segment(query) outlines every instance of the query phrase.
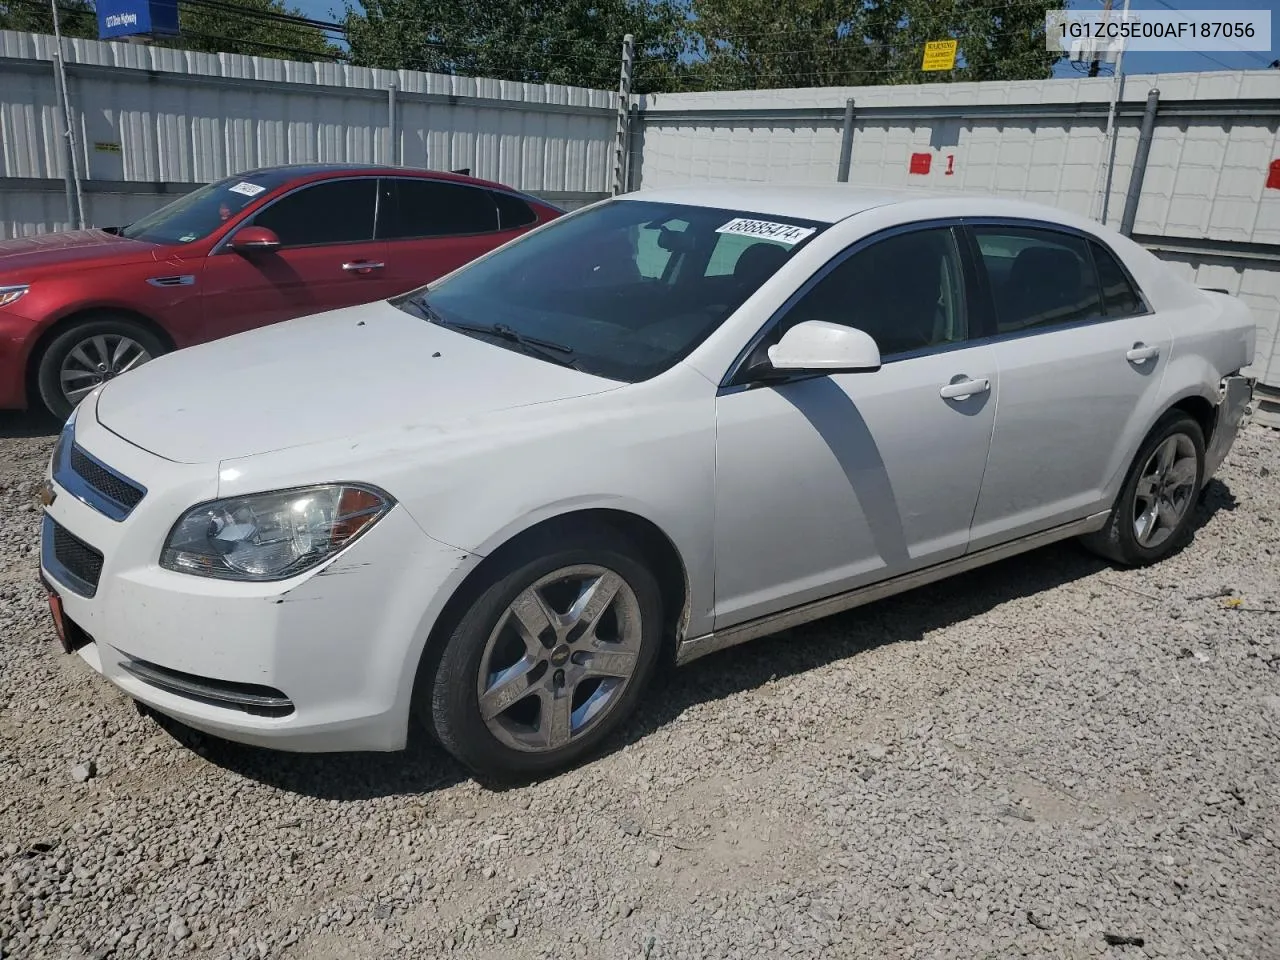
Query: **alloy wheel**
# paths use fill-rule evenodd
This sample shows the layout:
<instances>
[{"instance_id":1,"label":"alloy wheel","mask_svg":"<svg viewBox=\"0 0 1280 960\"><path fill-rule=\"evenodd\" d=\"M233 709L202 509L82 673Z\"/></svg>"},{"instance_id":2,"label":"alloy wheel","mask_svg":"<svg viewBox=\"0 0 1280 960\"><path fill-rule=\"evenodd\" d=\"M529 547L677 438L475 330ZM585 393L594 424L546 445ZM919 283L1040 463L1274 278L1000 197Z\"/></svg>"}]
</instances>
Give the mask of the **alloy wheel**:
<instances>
[{"instance_id":1,"label":"alloy wheel","mask_svg":"<svg viewBox=\"0 0 1280 960\"><path fill-rule=\"evenodd\" d=\"M1198 472L1196 448L1191 438L1184 433L1175 433L1162 441L1148 459L1137 481L1134 505L1133 530L1137 543L1147 549L1159 546L1177 530L1194 499L1194 487Z\"/></svg>"},{"instance_id":2,"label":"alloy wheel","mask_svg":"<svg viewBox=\"0 0 1280 960\"><path fill-rule=\"evenodd\" d=\"M151 359L151 354L145 347L130 337L118 334L100 334L88 338L75 345L63 359L59 372L61 388L66 399L74 405L99 385L133 369Z\"/></svg>"},{"instance_id":3,"label":"alloy wheel","mask_svg":"<svg viewBox=\"0 0 1280 960\"><path fill-rule=\"evenodd\" d=\"M634 591L620 575L604 567L584 564L561 568L541 578L520 592L499 618L489 636L480 661L477 690L481 715L490 733L507 746L521 751L539 753L555 750L581 738L617 705L638 666L643 634L639 602Z\"/></svg>"}]
</instances>

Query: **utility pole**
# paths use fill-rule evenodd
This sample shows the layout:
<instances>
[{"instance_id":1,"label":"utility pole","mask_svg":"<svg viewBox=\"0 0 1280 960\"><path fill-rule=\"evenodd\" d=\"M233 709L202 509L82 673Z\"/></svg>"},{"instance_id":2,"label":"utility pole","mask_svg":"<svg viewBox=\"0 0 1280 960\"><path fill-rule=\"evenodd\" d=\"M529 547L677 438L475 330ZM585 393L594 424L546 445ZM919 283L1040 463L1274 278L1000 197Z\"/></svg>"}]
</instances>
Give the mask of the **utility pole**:
<instances>
[{"instance_id":1,"label":"utility pole","mask_svg":"<svg viewBox=\"0 0 1280 960\"><path fill-rule=\"evenodd\" d=\"M1088 72L1090 78L1099 76L1100 60L1096 46L1095 47L1094 56L1090 64ZM1104 0L1103 7L1104 21L1109 23L1109 18L1107 15L1112 8L1112 0Z\"/></svg>"},{"instance_id":2,"label":"utility pole","mask_svg":"<svg viewBox=\"0 0 1280 960\"><path fill-rule=\"evenodd\" d=\"M64 174L67 186L67 206L69 223L80 230L85 228L84 206L76 156L76 143L63 54L63 48L57 0L50 0L51 4L56 47L54 55L55 79L57 98L56 112L62 129Z\"/></svg>"},{"instance_id":3,"label":"utility pole","mask_svg":"<svg viewBox=\"0 0 1280 960\"><path fill-rule=\"evenodd\" d=\"M612 172L611 194L615 196L625 192L624 176L629 145L629 112L634 52L634 38L632 34L626 34L623 40L622 57Z\"/></svg>"}]
</instances>

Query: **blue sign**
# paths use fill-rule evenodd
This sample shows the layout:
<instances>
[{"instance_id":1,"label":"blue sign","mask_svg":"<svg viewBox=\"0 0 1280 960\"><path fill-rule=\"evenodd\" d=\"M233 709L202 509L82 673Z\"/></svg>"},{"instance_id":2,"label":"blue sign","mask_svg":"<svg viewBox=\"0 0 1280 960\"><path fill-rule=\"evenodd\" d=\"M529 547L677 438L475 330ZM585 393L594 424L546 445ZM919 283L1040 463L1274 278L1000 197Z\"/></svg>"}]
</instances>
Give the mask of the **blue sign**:
<instances>
[{"instance_id":1,"label":"blue sign","mask_svg":"<svg viewBox=\"0 0 1280 960\"><path fill-rule=\"evenodd\" d=\"M109 39L118 37L138 35L177 35L179 31L177 0L98 0L96 6L100 39Z\"/></svg>"}]
</instances>

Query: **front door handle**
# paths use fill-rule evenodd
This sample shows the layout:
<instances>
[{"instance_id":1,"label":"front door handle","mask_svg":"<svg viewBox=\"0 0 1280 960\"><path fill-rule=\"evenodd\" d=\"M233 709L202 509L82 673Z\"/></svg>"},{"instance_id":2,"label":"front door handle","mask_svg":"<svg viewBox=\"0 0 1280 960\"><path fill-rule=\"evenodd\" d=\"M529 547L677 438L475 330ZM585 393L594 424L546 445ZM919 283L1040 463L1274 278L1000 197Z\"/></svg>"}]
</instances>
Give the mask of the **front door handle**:
<instances>
[{"instance_id":1,"label":"front door handle","mask_svg":"<svg viewBox=\"0 0 1280 960\"><path fill-rule=\"evenodd\" d=\"M939 394L943 399L952 400L964 400L976 394L984 393L990 391L990 382L988 378L974 379L966 378L955 382L950 383L940 388Z\"/></svg>"},{"instance_id":2,"label":"front door handle","mask_svg":"<svg viewBox=\"0 0 1280 960\"><path fill-rule=\"evenodd\" d=\"M374 261L355 261L342 264L342 269L348 272L365 273L374 270L383 269L386 263Z\"/></svg>"},{"instance_id":3,"label":"front door handle","mask_svg":"<svg viewBox=\"0 0 1280 960\"><path fill-rule=\"evenodd\" d=\"M1127 360L1136 364L1141 364L1147 361L1158 357L1160 350L1159 346L1148 346L1141 342L1137 342L1127 351L1126 356Z\"/></svg>"}]
</instances>

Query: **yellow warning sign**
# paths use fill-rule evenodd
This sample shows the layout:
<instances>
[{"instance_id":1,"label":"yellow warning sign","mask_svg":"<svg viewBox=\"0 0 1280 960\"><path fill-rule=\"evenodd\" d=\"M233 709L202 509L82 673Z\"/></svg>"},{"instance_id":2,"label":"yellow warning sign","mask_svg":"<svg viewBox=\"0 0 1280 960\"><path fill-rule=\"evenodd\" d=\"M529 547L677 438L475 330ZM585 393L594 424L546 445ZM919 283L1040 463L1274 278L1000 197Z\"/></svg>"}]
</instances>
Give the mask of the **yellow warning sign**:
<instances>
[{"instance_id":1,"label":"yellow warning sign","mask_svg":"<svg viewBox=\"0 0 1280 960\"><path fill-rule=\"evenodd\" d=\"M937 71L954 69L958 45L958 40L948 40L927 42L924 49L922 71Z\"/></svg>"}]
</instances>

